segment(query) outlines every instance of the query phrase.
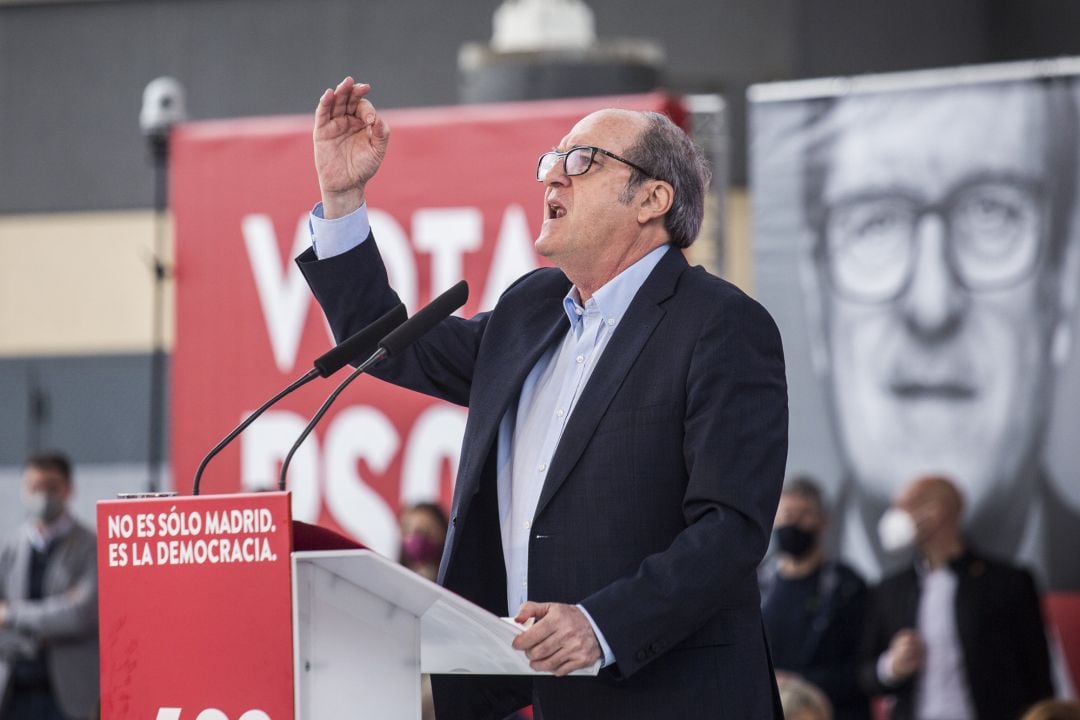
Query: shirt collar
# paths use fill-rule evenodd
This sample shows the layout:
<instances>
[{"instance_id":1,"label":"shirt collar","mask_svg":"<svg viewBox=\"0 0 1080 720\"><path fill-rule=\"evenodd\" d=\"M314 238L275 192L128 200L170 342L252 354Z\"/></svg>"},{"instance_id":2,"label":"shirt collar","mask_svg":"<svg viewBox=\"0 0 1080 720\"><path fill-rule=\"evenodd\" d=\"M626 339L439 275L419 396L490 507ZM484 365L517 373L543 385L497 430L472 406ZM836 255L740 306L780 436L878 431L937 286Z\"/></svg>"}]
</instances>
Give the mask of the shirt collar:
<instances>
[{"instance_id":1,"label":"shirt collar","mask_svg":"<svg viewBox=\"0 0 1080 720\"><path fill-rule=\"evenodd\" d=\"M588 302L582 306L578 289L574 285L564 298L563 305L572 327L576 326L586 312L599 312L601 319L610 326L614 326L620 321L634 297L649 275L669 248L668 243L656 248L617 275L596 291Z\"/></svg>"},{"instance_id":2,"label":"shirt collar","mask_svg":"<svg viewBox=\"0 0 1080 720\"><path fill-rule=\"evenodd\" d=\"M42 528L35 522L27 523L27 533L32 546L39 551L43 551L55 540L66 535L72 530L74 523L70 514L66 510L59 518Z\"/></svg>"}]
</instances>

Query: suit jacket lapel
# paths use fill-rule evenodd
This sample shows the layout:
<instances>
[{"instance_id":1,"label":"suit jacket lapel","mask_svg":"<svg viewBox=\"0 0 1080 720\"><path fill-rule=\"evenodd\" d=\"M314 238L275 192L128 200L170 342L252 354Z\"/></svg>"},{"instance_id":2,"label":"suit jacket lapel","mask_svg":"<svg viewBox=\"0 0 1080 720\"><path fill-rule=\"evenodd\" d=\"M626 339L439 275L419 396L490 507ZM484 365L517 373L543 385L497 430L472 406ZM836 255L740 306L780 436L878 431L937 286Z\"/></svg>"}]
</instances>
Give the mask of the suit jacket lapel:
<instances>
[{"instance_id":1,"label":"suit jacket lapel","mask_svg":"<svg viewBox=\"0 0 1080 720\"><path fill-rule=\"evenodd\" d=\"M517 316L515 332L502 334L494 345L486 366L495 369L488 377L473 377L474 390L470 402L469 417L460 463L458 477L460 502L465 503L479 491L481 476L488 457L493 451L500 423L510 404L517 396L527 376L545 350L565 332L568 321L562 306L562 299L569 288L569 282L564 280L558 292L549 293L516 313L509 308L510 317Z\"/></svg>"},{"instance_id":2,"label":"suit jacket lapel","mask_svg":"<svg viewBox=\"0 0 1080 720\"><path fill-rule=\"evenodd\" d=\"M558 445L534 515L540 515L573 469L632 366L665 312L660 304L673 294L679 276L687 267L687 262L678 250L667 252L639 290L603 353L572 413Z\"/></svg>"}]
</instances>

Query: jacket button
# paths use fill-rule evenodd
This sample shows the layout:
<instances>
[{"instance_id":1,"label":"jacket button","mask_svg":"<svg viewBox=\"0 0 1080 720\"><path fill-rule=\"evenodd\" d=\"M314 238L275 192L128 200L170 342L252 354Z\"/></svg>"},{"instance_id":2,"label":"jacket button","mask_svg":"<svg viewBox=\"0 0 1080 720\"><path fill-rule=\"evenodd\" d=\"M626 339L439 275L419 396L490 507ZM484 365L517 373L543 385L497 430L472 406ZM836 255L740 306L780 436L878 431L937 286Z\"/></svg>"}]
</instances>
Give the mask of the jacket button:
<instances>
[{"instance_id":1,"label":"jacket button","mask_svg":"<svg viewBox=\"0 0 1080 720\"><path fill-rule=\"evenodd\" d=\"M637 652L636 658L640 663L646 660L648 656L646 650L642 649Z\"/></svg>"},{"instance_id":2,"label":"jacket button","mask_svg":"<svg viewBox=\"0 0 1080 720\"><path fill-rule=\"evenodd\" d=\"M656 642L651 645L651 649L652 653L659 653L663 648L663 644L660 642Z\"/></svg>"}]
</instances>

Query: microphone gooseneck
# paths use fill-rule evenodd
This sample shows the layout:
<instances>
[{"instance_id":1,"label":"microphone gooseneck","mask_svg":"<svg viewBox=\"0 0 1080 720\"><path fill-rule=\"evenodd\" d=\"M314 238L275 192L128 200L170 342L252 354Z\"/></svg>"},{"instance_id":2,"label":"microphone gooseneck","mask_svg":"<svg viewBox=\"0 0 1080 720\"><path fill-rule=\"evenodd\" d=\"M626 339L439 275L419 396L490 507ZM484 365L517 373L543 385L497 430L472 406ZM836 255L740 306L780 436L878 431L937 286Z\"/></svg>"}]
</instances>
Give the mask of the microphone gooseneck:
<instances>
[{"instance_id":1,"label":"microphone gooseneck","mask_svg":"<svg viewBox=\"0 0 1080 720\"><path fill-rule=\"evenodd\" d=\"M407 314L403 304L399 303L395 307L315 360L313 368L262 405L247 417L210 451L202 460L196 472L192 487L192 495L199 495L202 476L210 460L215 456L268 409L286 396L317 377L328 377L349 362L357 358L369 355L385 337L388 333L401 325L406 320Z\"/></svg>"}]
</instances>

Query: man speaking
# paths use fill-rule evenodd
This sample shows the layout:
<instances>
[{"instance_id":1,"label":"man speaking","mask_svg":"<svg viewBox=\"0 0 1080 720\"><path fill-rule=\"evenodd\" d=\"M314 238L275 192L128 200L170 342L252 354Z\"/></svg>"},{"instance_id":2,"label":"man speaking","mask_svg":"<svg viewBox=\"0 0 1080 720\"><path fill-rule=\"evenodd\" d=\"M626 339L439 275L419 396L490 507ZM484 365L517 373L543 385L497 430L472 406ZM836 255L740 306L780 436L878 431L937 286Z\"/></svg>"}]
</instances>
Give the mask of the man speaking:
<instances>
[{"instance_id":1,"label":"man speaking","mask_svg":"<svg viewBox=\"0 0 1080 720\"><path fill-rule=\"evenodd\" d=\"M450 318L374 374L390 382L469 408L439 583L495 613L534 623L514 641L536 670L560 676L601 663L596 678L435 677L435 704L439 719L500 718L531 701L537 717L549 720L696 717L781 718L760 616L756 568L766 549L784 474L787 445L787 395L780 336L769 314L735 287L687 264L680 250L693 242L701 226L708 169L699 149L671 120L659 114L604 109L581 120L535 167L543 187L543 225L534 247L557 267L530 272L509 287L492 310L468 319ZM397 303L369 226L364 192L386 155L390 129L366 97L371 87L348 78L320 98L315 116L314 151L323 202L311 214L313 246L297 260L338 338L351 334ZM483 156L448 182L468 182L469 173L484 173Z\"/></svg>"}]
</instances>

